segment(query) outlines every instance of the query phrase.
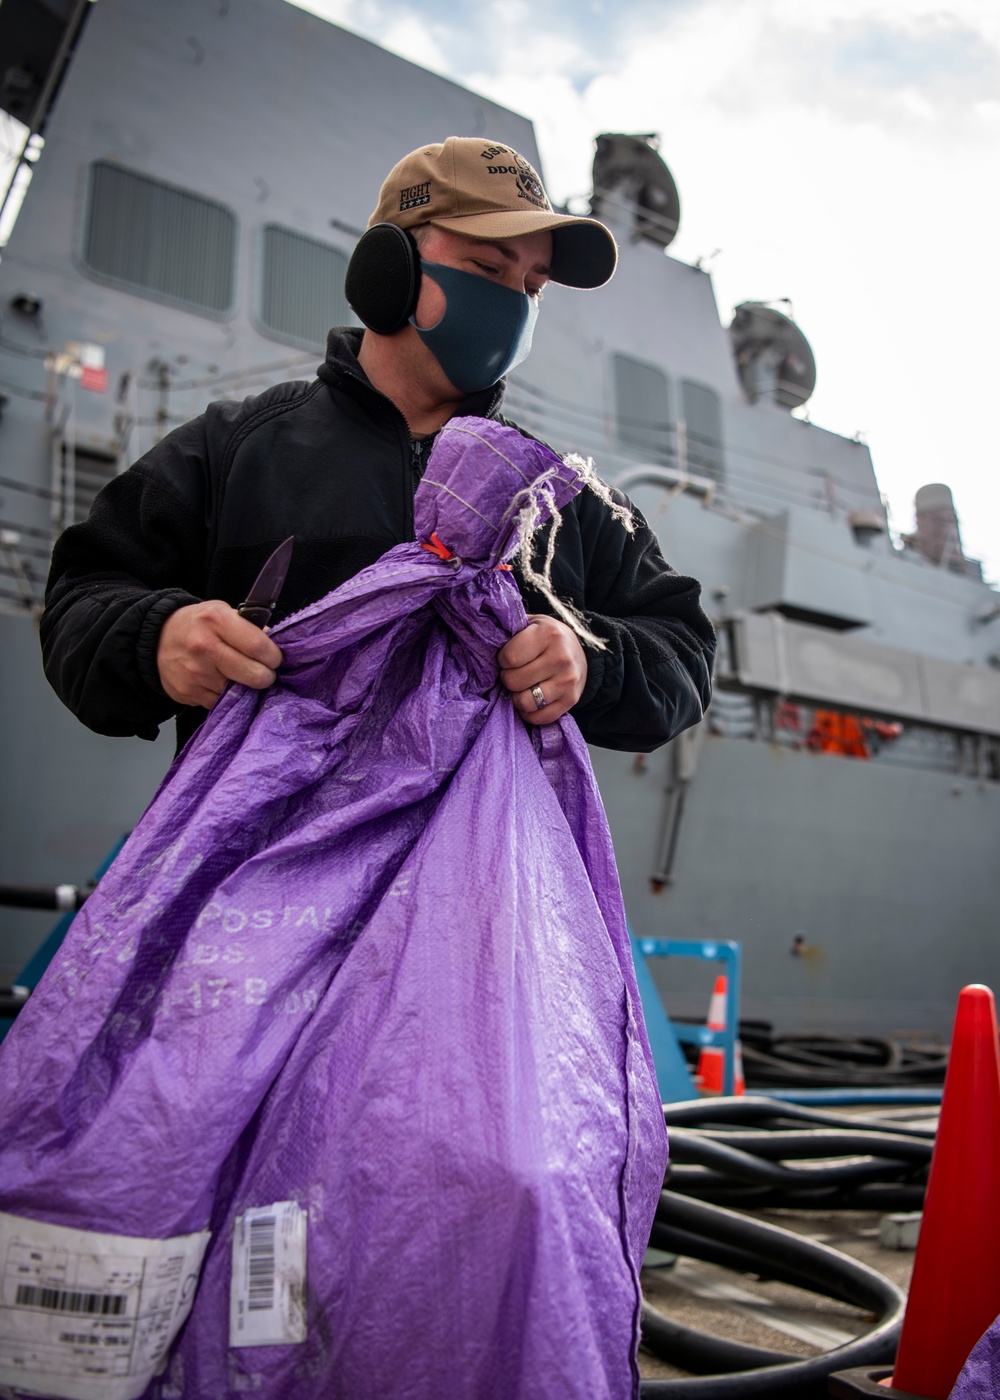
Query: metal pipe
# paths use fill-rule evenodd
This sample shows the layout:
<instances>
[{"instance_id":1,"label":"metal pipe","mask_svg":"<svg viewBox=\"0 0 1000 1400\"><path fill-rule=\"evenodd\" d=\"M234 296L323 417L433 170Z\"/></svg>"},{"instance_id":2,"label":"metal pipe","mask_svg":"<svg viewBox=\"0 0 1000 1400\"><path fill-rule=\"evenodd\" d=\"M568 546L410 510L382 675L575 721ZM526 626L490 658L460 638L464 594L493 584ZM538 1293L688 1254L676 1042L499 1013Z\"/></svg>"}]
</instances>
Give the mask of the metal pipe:
<instances>
[{"instance_id":1,"label":"metal pipe","mask_svg":"<svg viewBox=\"0 0 1000 1400\"><path fill-rule=\"evenodd\" d=\"M92 890L68 884L52 886L34 885L0 884L0 905L16 908L55 910L63 912L78 910L89 896Z\"/></svg>"}]
</instances>

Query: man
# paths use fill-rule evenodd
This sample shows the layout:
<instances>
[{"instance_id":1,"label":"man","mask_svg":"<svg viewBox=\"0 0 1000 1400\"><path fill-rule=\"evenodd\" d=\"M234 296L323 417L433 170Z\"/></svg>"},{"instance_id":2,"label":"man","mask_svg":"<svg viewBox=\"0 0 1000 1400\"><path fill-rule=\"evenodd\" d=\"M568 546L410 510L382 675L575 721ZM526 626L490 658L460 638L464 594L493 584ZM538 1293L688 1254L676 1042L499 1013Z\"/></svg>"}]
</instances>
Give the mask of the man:
<instances>
[{"instance_id":1,"label":"man","mask_svg":"<svg viewBox=\"0 0 1000 1400\"><path fill-rule=\"evenodd\" d=\"M367 329L331 331L327 357L315 382L282 384L241 404L219 403L171 434L101 492L87 521L66 531L56 546L41 629L46 674L67 706L97 732L155 737L158 725L175 713L180 743L192 733L229 680L261 689L273 684L282 657L277 644L235 612L271 549L290 534L297 540L277 619L324 595L413 533L412 498L435 432L455 414L500 418L504 373L525 358L543 289L550 279L578 288L600 286L613 272L617 253L611 233L596 221L554 212L529 162L498 142L453 137L409 154L391 171L348 275L348 297ZM566 509L552 572L554 590L581 610L608 650L586 654L572 630L552 615L545 599L522 583L530 622L499 653L500 677L527 724L549 724L571 710L589 741L617 748L649 750L700 718L709 696L714 635L698 603L699 585L668 570L643 520L631 537L597 498L585 491Z\"/></svg>"}]
</instances>

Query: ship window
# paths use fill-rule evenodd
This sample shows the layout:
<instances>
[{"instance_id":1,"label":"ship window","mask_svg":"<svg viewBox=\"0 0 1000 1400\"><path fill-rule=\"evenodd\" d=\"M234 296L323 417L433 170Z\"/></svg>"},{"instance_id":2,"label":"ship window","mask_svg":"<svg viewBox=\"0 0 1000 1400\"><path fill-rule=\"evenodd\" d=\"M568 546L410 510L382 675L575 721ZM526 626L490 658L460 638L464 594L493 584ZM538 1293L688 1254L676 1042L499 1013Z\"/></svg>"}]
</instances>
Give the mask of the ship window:
<instances>
[{"instance_id":1,"label":"ship window","mask_svg":"<svg viewBox=\"0 0 1000 1400\"><path fill-rule=\"evenodd\" d=\"M629 454L658 465L668 465L673 463L669 384L666 374L659 367L616 352L612 357L614 375L617 441Z\"/></svg>"},{"instance_id":2,"label":"ship window","mask_svg":"<svg viewBox=\"0 0 1000 1400\"><path fill-rule=\"evenodd\" d=\"M721 403L719 396L714 389L694 381L684 380L681 387L686 434L687 468L689 472L721 481L724 469Z\"/></svg>"},{"instance_id":3,"label":"ship window","mask_svg":"<svg viewBox=\"0 0 1000 1400\"><path fill-rule=\"evenodd\" d=\"M202 313L222 314L232 306L237 223L234 214L218 202L101 160L92 165L83 257L87 270L116 285Z\"/></svg>"},{"instance_id":4,"label":"ship window","mask_svg":"<svg viewBox=\"0 0 1000 1400\"><path fill-rule=\"evenodd\" d=\"M348 259L340 249L276 225L267 225L263 231L263 264L261 286L260 323L266 333L312 348L323 349L331 326L355 323L345 298L344 285Z\"/></svg>"}]
</instances>

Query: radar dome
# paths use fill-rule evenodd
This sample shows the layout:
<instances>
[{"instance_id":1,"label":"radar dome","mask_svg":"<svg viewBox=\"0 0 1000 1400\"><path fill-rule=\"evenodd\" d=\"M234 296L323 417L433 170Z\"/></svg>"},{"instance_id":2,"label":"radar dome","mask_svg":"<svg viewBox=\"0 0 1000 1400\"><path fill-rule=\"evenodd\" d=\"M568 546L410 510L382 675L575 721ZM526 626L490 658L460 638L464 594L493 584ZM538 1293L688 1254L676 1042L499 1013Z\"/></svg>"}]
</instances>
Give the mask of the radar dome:
<instances>
[{"instance_id":1,"label":"radar dome","mask_svg":"<svg viewBox=\"0 0 1000 1400\"><path fill-rule=\"evenodd\" d=\"M904 536L904 542L912 546L933 563L945 566L956 572L968 572L970 562L964 554L958 519L951 490L947 484L936 482L919 487L915 495L916 530L912 535Z\"/></svg>"},{"instance_id":2,"label":"radar dome","mask_svg":"<svg viewBox=\"0 0 1000 1400\"><path fill-rule=\"evenodd\" d=\"M606 133L596 137L597 147L593 165L593 192L591 200L591 215L620 230L625 229L629 235L646 239L665 248L673 241L679 225L680 211L679 195L671 173L658 153L658 138L655 134L637 135Z\"/></svg>"},{"instance_id":3,"label":"radar dome","mask_svg":"<svg viewBox=\"0 0 1000 1400\"><path fill-rule=\"evenodd\" d=\"M751 401L767 398L790 410L806 402L815 388L816 368L811 347L800 329L790 318L765 303L747 302L737 307L729 330L738 371L743 387Z\"/></svg>"}]
</instances>

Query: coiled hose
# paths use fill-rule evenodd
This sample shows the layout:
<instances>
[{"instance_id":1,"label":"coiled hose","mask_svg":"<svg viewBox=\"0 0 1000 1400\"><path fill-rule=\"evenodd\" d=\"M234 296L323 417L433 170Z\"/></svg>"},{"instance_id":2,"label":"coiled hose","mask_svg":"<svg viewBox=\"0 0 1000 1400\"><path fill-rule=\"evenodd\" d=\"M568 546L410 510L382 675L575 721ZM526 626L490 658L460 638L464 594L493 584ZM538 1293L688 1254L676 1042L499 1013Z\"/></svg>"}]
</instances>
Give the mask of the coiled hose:
<instances>
[{"instance_id":1,"label":"coiled hose","mask_svg":"<svg viewBox=\"0 0 1000 1400\"><path fill-rule=\"evenodd\" d=\"M741 1209L771 1207L809 1209L918 1210L922 1205L935 1131L814 1111L759 1096L700 1100L666 1106L664 1112L671 1139L670 1190Z\"/></svg>"},{"instance_id":2,"label":"coiled hose","mask_svg":"<svg viewBox=\"0 0 1000 1400\"><path fill-rule=\"evenodd\" d=\"M896 1036L886 1037L863 1036L853 1037L811 1033L773 1035L771 1027L765 1022L741 1021L740 1032L746 1079L755 1089L773 1086L892 1086L942 1083L947 1065L947 1047L925 1038Z\"/></svg>"},{"instance_id":3,"label":"coiled hose","mask_svg":"<svg viewBox=\"0 0 1000 1400\"><path fill-rule=\"evenodd\" d=\"M642 1341L648 1350L695 1376L676 1380L645 1380L641 1387L642 1400L749 1400L753 1397L793 1397L797 1400L818 1400L826 1395L826 1379L833 1371L892 1362L906 1302L899 1289L876 1271L821 1243L735 1212L725 1206L855 1209L920 1208L935 1129L837 1115L755 1096L698 1100L664 1106L672 1147L666 1189L661 1195L651 1235L652 1246L744 1273L754 1273L859 1307L881 1319L876 1327L856 1340L811 1359L790 1358L785 1353L723 1339L675 1323L647 1305L642 1312Z\"/></svg>"},{"instance_id":4,"label":"coiled hose","mask_svg":"<svg viewBox=\"0 0 1000 1400\"><path fill-rule=\"evenodd\" d=\"M895 1356L905 1303L904 1295L891 1281L861 1263L815 1241L722 1208L663 1191L656 1214L651 1243L689 1256L745 1270L760 1271L762 1264L769 1277L858 1306L880 1318L877 1326L861 1337L813 1358L790 1358L780 1352L733 1342L676 1324L646 1305L642 1317L642 1343L661 1359L697 1374L690 1378L642 1381L640 1391L643 1400L750 1400L754 1397L792 1397L796 1400L820 1400L827 1395L826 1378L834 1371L891 1362Z\"/></svg>"}]
</instances>

